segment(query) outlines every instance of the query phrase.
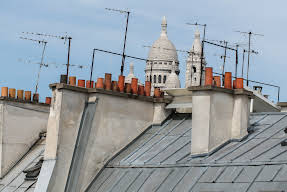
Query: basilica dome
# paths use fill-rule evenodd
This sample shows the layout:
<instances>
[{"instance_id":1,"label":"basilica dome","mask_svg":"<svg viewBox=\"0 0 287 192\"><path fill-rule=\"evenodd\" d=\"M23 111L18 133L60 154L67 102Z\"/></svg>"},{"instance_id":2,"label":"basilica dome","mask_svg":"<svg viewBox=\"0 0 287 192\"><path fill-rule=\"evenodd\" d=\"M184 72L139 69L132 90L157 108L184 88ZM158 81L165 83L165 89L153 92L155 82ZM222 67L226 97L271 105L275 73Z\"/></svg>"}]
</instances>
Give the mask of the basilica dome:
<instances>
[{"instance_id":1,"label":"basilica dome","mask_svg":"<svg viewBox=\"0 0 287 192\"><path fill-rule=\"evenodd\" d=\"M162 23L162 29L160 37L155 41L150 49L148 57L148 60L157 60L176 61L177 63L178 59L178 58L175 46L173 44L168 38L167 33L167 26L166 19L164 16Z\"/></svg>"}]
</instances>

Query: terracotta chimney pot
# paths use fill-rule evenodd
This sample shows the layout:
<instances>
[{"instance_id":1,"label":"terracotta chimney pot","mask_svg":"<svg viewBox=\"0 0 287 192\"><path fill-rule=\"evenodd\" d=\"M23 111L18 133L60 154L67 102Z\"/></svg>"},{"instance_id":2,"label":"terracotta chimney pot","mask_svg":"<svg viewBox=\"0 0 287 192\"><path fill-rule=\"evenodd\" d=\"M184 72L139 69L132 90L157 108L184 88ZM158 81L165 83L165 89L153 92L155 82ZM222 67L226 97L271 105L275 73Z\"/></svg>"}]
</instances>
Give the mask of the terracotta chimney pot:
<instances>
[{"instance_id":1,"label":"terracotta chimney pot","mask_svg":"<svg viewBox=\"0 0 287 192\"><path fill-rule=\"evenodd\" d=\"M23 100L24 94L24 90L17 90L17 99L22 100Z\"/></svg>"},{"instance_id":2,"label":"terracotta chimney pot","mask_svg":"<svg viewBox=\"0 0 287 192\"><path fill-rule=\"evenodd\" d=\"M96 88L101 89L105 88L104 87L104 79L102 78L98 78L96 84Z\"/></svg>"},{"instance_id":3,"label":"terracotta chimney pot","mask_svg":"<svg viewBox=\"0 0 287 192\"><path fill-rule=\"evenodd\" d=\"M215 86L220 87L221 87L221 77L219 76L214 76L214 78Z\"/></svg>"},{"instance_id":4,"label":"terracotta chimney pot","mask_svg":"<svg viewBox=\"0 0 287 192\"><path fill-rule=\"evenodd\" d=\"M1 96L4 97L8 97L8 87L2 87L1 90Z\"/></svg>"},{"instance_id":5,"label":"terracotta chimney pot","mask_svg":"<svg viewBox=\"0 0 287 192\"><path fill-rule=\"evenodd\" d=\"M127 93L131 93L131 84L129 83L125 83L125 92Z\"/></svg>"},{"instance_id":6,"label":"terracotta chimney pot","mask_svg":"<svg viewBox=\"0 0 287 192\"><path fill-rule=\"evenodd\" d=\"M46 97L45 103L50 105L51 103L51 97Z\"/></svg>"},{"instance_id":7,"label":"terracotta chimney pot","mask_svg":"<svg viewBox=\"0 0 287 192\"><path fill-rule=\"evenodd\" d=\"M117 81L112 81L112 91L117 92L118 92L118 85Z\"/></svg>"},{"instance_id":8,"label":"terracotta chimney pot","mask_svg":"<svg viewBox=\"0 0 287 192\"><path fill-rule=\"evenodd\" d=\"M69 79L69 84L73 86L76 86L76 77L74 76L70 76Z\"/></svg>"},{"instance_id":9,"label":"terracotta chimney pot","mask_svg":"<svg viewBox=\"0 0 287 192\"><path fill-rule=\"evenodd\" d=\"M205 85L213 85L213 76L212 69L213 71L212 67L206 67L205 72Z\"/></svg>"},{"instance_id":10,"label":"terracotta chimney pot","mask_svg":"<svg viewBox=\"0 0 287 192\"><path fill-rule=\"evenodd\" d=\"M31 91L25 91L25 100L27 101L31 101Z\"/></svg>"},{"instance_id":11,"label":"terracotta chimney pot","mask_svg":"<svg viewBox=\"0 0 287 192\"><path fill-rule=\"evenodd\" d=\"M232 89L232 73L230 72L225 72L224 84L224 88L228 89Z\"/></svg>"},{"instance_id":12,"label":"terracotta chimney pot","mask_svg":"<svg viewBox=\"0 0 287 192\"><path fill-rule=\"evenodd\" d=\"M12 88L10 88L9 91L9 98L16 98L16 89Z\"/></svg>"},{"instance_id":13,"label":"terracotta chimney pot","mask_svg":"<svg viewBox=\"0 0 287 192\"><path fill-rule=\"evenodd\" d=\"M236 88L239 89L243 89L243 78L237 78L236 81Z\"/></svg>"},{"instance_id":14,"label":"terracotta chimney pot","mask_svg":"<svg viewBox=\"0 0 287 192\"><path fill-rule=\"evenodd\" d=\"M145 91L144 89L145 93L145 96L150 96L151 90L151 82L149 81L145 81Z\"/></svg>"},{"instance_id":15,"label":"terracotta chimney pot","mask_svg":"<svg viewBox=\"0 0 287 192\"><path fill-rule=\"evenodd\" d=\"M118 79L118 84L119 90L120 92L124 92L125 84L125 76L120 75Z\"/></svg>"},{"instance_id":16,"label":"terracotta chimney pot","mask_svg":"<svg viewBox=\"0 0 287 192\"><path fill-rule=\"evenodd\" d=\"M106 91L107 90L111 90L112 88L111 79L112 75L109 73L105 73L105 83L104 83Z\"/></svg>"},{"instance_id":17,"label":"terracotta chimney pot","mask_svg":"<svg viewBox=\"0 0 287 192\"><path fill-rule=\"evenodd\" d=\"M136 78L132 78L131 84L131 88L132 94L137 94L138 92L138 79Z\"/></svg>"},{"instance_id":18,"label":"terracotta chimney pot","mask_svg":"<svg viewBox=\"0 0 287 192\"><path fill-rule=\"evenodd\" d=\"M78 86L81 87L85 87L85 80L79 79L78 82Z\"/></svg>"},{"instance_id":19,"label":"terracotta chimney pot","mask_svg":"<svg viewBox=\"0 0 287 192\"><path fill-rule=\"evenodd\" d=\"M155 88L154 91L154 97L159 98L161 97L161 92L159 88Z\"/></svg>"},{"instance_id":20,"label":"terracotta chimney pot","mask_svg":"<svg viewBox=\"0 0 287 192\"><path fill-rule=\"evenodd\" d=\"M138 95L142 95L143 97L144 93L144 89L145 89L143 85L139 85L138 88Z\"/></svg>"},{"instance_id":21,"label":"terracotta chimney pot","mask_svg":"<svg viewBox=\"0 0 287 192\"><path fill-rule=\"evenodd\" d=\"M86 83L86 88L94 88L94 81L87 80Z\"/></svg>"}]
</instances>

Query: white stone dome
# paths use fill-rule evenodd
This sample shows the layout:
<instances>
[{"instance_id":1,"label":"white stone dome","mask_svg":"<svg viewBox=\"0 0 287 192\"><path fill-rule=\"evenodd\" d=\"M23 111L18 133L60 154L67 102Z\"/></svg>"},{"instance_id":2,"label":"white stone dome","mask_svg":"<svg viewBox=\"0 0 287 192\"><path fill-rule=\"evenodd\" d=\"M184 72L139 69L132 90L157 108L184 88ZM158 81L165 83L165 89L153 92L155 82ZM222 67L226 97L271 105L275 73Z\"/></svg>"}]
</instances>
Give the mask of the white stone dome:
<instances>
[{"instance_id":1,"label":"white stone dome","mask_svg":"<svg viewBox=\"0 0 287 192\"><path fill-rule=\"evenodd\" d=\"M148 57L148 60L163 60L174 61L178 62L178 58L175 46L173 44L168 38L167 33L167 24L166 19L164 16L161 26L162 24L162 29L160 37L155 41L150 49Z\"/></svg>"},{"instance_id":2,"label":"white stone dome","mask_svg":"<svg viewBox=\"0 0 287 192\"><path fill-rule=\"evenodd\" d=\"M172 71L169 75L166 81L166 88L180 88L180 81L178 76L175 72L175 62L173 61L172 67Z\"/></svg>"}]
</instances>

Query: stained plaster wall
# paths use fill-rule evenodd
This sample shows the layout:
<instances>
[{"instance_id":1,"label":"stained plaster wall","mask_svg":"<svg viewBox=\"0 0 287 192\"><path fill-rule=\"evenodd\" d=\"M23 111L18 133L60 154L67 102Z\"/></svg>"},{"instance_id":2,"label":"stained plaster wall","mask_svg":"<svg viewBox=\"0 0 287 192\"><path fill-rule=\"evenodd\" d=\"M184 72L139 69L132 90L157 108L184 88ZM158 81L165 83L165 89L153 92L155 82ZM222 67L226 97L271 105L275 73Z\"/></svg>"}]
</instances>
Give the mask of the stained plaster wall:
<instances>
[{"instance_id":1,"label":"stained plaster wall","mask_svg":"<svg viewBox=\"0 0 287 192\"><path fill-rule=\"evenodd\" d=\"M46 131L48 118L49 114L49 106L41 105L42 104L23 103L12 101L2 100L0 103L0 161L1 165L0 174L2 178L28 151L30 147L36 142L39 137L39 133Z\"/></svg>"},{"instance_id":2,"label":"stained plaster wall","mask_svg":"<svg viewBox=\"0 0 287 192\"><path fill-rule=\"evenodd\" d=\"M251 97L251 92L244 92L244 90L235 91L213 88L205 88L197 90L193 90L192 101L193 106L192 121L192 140L191 151L192 155L202 155L210 153L218 147L231 140L236 139L241 139L247 135L247 129L249 120L249 97Z\"/></svg>"},{"instance_id":3,"label":"stained plaster wall","mask_svg":"<svg viewBox=\"0 0 287 192\"><path fill-rule=\"evenodd\" d=\"M46 149L44 165L46 161L55 160L55 165L49 177L41 172L36 187L37 191L64 191L67 180L72 159L79 127L84 108L85 102L97 102L96 111L94 116L91 130L85 149L85 153L81 167L81 171L77 173L78 183L75 191L83 191L89 184L109 159L123 148L138 136L151 125L154 119L160 120L154 116L154 103L150 101L100 93L90 93L74 91L66 89L53 89L53 98L47 131ZM43 184L47 181L46 186ZM161 117L166 119L166 116Z\"/></svg>"}]
</instances>

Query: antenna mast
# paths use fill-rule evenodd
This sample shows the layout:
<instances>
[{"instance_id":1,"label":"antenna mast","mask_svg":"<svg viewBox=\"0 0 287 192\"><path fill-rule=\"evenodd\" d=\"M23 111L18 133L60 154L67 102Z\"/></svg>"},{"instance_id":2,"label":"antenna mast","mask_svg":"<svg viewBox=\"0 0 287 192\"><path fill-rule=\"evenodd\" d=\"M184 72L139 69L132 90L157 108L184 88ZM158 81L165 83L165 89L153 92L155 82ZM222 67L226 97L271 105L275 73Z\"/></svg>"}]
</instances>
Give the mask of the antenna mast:
<instances>
[{"instance_id":1,"label":"antenna mast","mask_svg":"<svg viewBox=\"0 0 287 192\"><path fill-rule=\"evenodd\" d=\"M250 31L249 32L235 31L236 32L243 34L248 34L248 58L247 73L247 87L249 84L249 69L250 61L251 45L251 37L252 35L259 36L265 36L262 34L257 34Z\"/></svg>"},{"instance_id":2,"label":"antenna mast","mask_svg":"<svg viewBox=\"0 0 287 192\"><path fill-rule=\"evenodd\" d=\"M23 32L21 33L27 34L40 36L49 37L55 38L59 39L64 40L64 45L68 39L68 49L67 62L66 66L67 66L66 76L67 74L67 81L68 81L69 72L70 62L70 50L72 37L66 35L64 36L60 36L48 34L39 33L31 32ZM65 82L67 83L69 82Z\"/></svg>"},{"instance_id":3,"label":"antenna mast","mask_svg":"<svg viewBox=\"0 0 287 192\"><path fill-rule=\"evenodd\" d=\"M122 62L120 70L121 71L121 75L123 75L125 60L126 55L125 54L126 43L127 35L128 26L129 18L130 11L127 11L118 9L106 8L106 10L112 11L119 12L123 14L127 14L126 25L125 29L124 42L122 56Z\"/></svg>"},{"instance_id":4,"label":"antenna mast","mask_svg":"<svg viewBox=\"0 0 287 192\"><path fill-rule=\"evenodd\" d=\"M41 62L40 64L38 73L36 83L35 90L35 94L37 94L38 90L39 81L40 77L40 74L42 66L44 66L43 62L45 50L46 49L47 41L41 40L29 39L31 38L20 37L20 39L34 41L34 42L38 42L39 44L43 44L43 48L41 56Z\"/></svg>"}]
</instances>

